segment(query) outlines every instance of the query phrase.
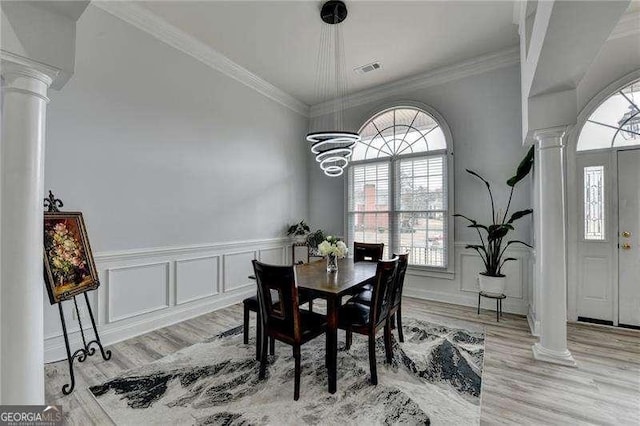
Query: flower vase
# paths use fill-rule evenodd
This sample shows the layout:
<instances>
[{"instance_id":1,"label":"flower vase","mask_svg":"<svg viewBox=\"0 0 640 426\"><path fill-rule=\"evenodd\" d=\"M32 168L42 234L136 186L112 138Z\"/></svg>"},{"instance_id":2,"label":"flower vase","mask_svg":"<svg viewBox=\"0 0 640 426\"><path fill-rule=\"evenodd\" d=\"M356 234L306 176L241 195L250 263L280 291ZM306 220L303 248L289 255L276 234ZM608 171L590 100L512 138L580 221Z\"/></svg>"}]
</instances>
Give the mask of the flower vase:
<instances>
[{"instance_id":1,"label":"flower vase","mask_svg":"<svg viewBox=\"0 0 640 426\"><path fill-rule=\"evenodd\" d=\"M336 255L334 254L328 254L327 257L327 272L331 273L333 272L337 272L338 270L338 259Z\"/></svg>"}]
</instances>

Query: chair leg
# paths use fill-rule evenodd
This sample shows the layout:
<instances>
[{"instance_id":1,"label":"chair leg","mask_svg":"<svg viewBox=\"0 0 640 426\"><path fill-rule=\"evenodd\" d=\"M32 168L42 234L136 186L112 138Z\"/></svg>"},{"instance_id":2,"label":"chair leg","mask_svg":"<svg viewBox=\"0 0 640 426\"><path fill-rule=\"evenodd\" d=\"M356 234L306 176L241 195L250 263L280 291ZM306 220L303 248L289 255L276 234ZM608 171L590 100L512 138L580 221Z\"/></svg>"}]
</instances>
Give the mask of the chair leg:
<instances>
[{"instance_id":1,"label":"chair leg","mask_svg":"<svg viewBox=\"0 0 640 426\"><path fill-rule=\"evenodd\" d=\"M402 312L401 305L399 305L398 309L395 316L397 320L397 325L399 340L400 342L404 342L403 328L402 323Z\"/></svg>"},{"instance_id":2,"label":"chair leg","mask_svg":"<svg viewBox=\"0 0 640 426\"><path fill-rule=\"evenodd\" d=\"M387 365L392 363L393 354L392 350L391 331L391 327L390 320L388 320L385 325L384 328L384 335L385 353Z\"/></svg>"},{"instance_id":3,"label":"chair leg","mask_svg":"<svg viewBox=\"0 0 640 426\"><path fill-rule=\"evenodd\" d=\"M259 379L264 379L266 374L267 356L267 336L262 336L261 341L260 360L260 364Z\"/></svg>"},{"instance_id":4,"label":"chair leg","mask_svg":"<svg viewBox=\"0 0 640 426\"><path fill-rule=\"evenodd\" d=\"M272 336L269 340L269 351L270 355L274 355L275 353L275 340Z\"/></svg>"},{"instance_id":5,"label":"chair leg","mask_svg":"<svg viewBox=\"0 0 640 426\"><path fill-rule=\"evenodd\" d=\"M300 346L294 344L293 349L293 353L295 364L294 392L294 400L298 401L300 392L301 368L301 361Z\"/></svg>"},{"instance_id":6,"label":"chair leg","mask_svg":"<svg viewBox=\"0 0 640 426\"><path fill-rule=\"evenodd\" d=\"M312 312L313 312L313 299L310 299L308 302L309 311Z\"/></svg>"},{"instance_id":7,"label":"chair leg","mask_svg":"<svg viewBox=\"0 0 640 426\"><path fill-rule=\"evenodd\" d=\"M500 299L496 299L496 310L497 322L499 322L500 312Z\"/></svg>"},{"instance_id":8,"label":"chair leg","mask_svg":"<svg viewBox=\"0 0 640 426\"><path fill-rule=\"evenodd\" d=\"M371 383L376 386L378 382L377 377L376 359L375 354L375 335L369 335L368 343L369 349L369 358L371 378Z\"/></svg>"},{"instance_id":9,"label":"chair leg","mask_svg":"<svg viewBox=\"0 0 640 426\"><path fill-rule=\"evenodd\" d=\"M480 313L480 309L481 299L481 295L479 292L478 297L478 307L477 312L479 316Z\"/></svg>"},{"instance_id":10,"label":"chair leg","mask_svg":"<svg viewBox=\"0 0 640 426\"><path fill-rule=\"evenodd\" d=\"M261 353L263 336L262 329L262 324L258 313L257 317L256 326L256 360L261 360Z\"/></svg>"},{"instance_id":11,"label":"chair leg","mask_svg":"<svg viewBox=\"0 0 640 426\"><path fill-rule=\"evenodd\" d=\"M243 338L244 344L248 344L248 332L249 326L250 312L248 307L245 303L244 306L244 312L243 333Z\"/></svg>"},{"instance_id":12,"label":"chair leg","mask_svg":"<svg viewBox=\"0 0 640 426\"><path fill-rule=\"evenodd\" d=\"M393 313L390 317L390 325L391 329L395 329L396 327L396 319L395 321L396 315L394 314Z\"/></svg>"},{"instance_id":13,"label":"chair leg","mask_svg":"<svg viewBox=\"0 0 640 426\"><path fill-rule=\"evenodd\" d=\"M346 330L345 345L345 349L348 350L349 350L352 344L352 333L350 330Z\"/></svg>"}]
</instances>

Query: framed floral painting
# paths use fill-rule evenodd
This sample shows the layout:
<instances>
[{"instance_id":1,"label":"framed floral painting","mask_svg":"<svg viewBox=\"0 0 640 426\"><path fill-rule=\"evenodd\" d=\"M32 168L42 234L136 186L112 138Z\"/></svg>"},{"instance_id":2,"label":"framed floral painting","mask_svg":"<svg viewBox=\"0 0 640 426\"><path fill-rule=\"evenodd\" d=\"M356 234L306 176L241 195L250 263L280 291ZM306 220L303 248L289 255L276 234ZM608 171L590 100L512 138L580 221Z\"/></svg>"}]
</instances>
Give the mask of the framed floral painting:
<instances>
[{"instance_id":1,"label":"framed floral painting","mask_svg":"<svg viewBox=\"0 0 640 426\"><path fill-rule=\"evenodd\" d=\"M44 212L44 277L51 304L57 303L89 290L95 289L100 285L82 215L80 212Z\"/></svg>"}]
</instances>

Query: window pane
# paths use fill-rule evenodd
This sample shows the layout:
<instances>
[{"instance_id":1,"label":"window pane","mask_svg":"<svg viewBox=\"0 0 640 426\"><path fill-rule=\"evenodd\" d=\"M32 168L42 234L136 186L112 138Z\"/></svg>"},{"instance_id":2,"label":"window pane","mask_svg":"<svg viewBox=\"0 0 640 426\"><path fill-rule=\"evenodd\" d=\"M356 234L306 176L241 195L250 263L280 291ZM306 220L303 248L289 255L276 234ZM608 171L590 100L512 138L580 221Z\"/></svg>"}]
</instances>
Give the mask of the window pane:
<instances>
[{"instance_id":1,"label":"window pane","mask_svg":"<svg viewBox=\"0 0 640 426\"><path fill-rule=\"evenodd\" d=\"M616 132L616 129L589 122L586 122L582 129L578 140L577 149L579 151L583 151L596 149L609 148L611 147L612 140Z\"/></svg>"},{"instance_id":2,"label":"window pane","mask_svg":"<svg viewBox=\"0 0 640 426\"><path fill-rule=\"evenodd\" d=\"M389 162L360 165L354 165L349 168L349 180L348 211L352 212L379 211L389 211Z\"/></svg>"},{"instance_id":3,"label":"window pane","mask_svg":"<svg viewBox=\"0 0 640 426\"><path fill-rule=\"evenodd\" d=\"M388 259L389 251L389 213L350 213L348 216L348 226L349 232L348 241L352 244L354 242L377 243L384 243L384 257Z\"/></svg>"},{"instance_id":4,"label":"window pane","mask_svg":"<svg viewBox=\"0 0 640 426\"><path fill-rule=\"evenodd\" d=\"M396 178L396 202L397 210L411 211L422 210L420 211L441 210L445 210L447 205L445 187L446 183L445 176L445 156L436 156L416 159L405 159L399 161Z\"/></svg>"},{"instance_id":5,"label":"window pane","mask_svg":"<svg viewBox=\"0 0 640 426\"><path fill-rule=\"evenodd\" d=\"M398 251L407 251L410 253L409 264L439 267L446 267L446 215L441 212L415 212L413 213L399 213L397 216L397 227L398 233L396 245Z\"/></svg>"},{"instance_id":6,"label":"window pane","mask_svg":"<svg viewBox=\"0 0 640 426\"><path fill-rule=\"evenodd\" d=\"M584 238L587 240L605 240L604 203L604 166L589 166L584 168Z\"/></svg>"}]
</instances>

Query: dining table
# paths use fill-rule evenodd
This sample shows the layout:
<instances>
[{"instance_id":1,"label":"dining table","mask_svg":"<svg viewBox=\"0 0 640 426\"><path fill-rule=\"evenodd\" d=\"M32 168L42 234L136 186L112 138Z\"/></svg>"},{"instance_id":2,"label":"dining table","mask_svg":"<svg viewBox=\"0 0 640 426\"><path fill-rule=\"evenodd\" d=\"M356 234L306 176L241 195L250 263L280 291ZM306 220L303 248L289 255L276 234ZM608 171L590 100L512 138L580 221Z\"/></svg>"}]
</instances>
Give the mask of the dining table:
<instances>
[{"instance_id":1,"label":"dining table","mask_svg":"<svg viewBox=\"0 0 640 426\"><path fill-rule=\"evenodd\" d=\"M337 389L337 343L338 317L343 297L356 292L375 277L377 262L360 262L354 263L352 258L338 259L338 271L328 273L326 260L320 260L295 266L296 270L296 281L299 289L304 289L311 297L325 299L327 305L326 360L328 375L328 389L331 394L335 393Z\"/></svg>"}]
</instances>

